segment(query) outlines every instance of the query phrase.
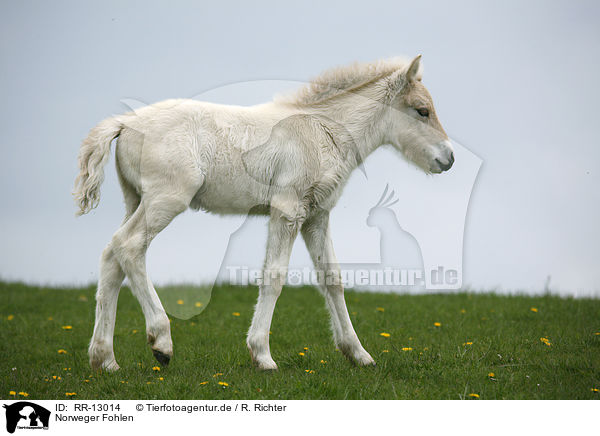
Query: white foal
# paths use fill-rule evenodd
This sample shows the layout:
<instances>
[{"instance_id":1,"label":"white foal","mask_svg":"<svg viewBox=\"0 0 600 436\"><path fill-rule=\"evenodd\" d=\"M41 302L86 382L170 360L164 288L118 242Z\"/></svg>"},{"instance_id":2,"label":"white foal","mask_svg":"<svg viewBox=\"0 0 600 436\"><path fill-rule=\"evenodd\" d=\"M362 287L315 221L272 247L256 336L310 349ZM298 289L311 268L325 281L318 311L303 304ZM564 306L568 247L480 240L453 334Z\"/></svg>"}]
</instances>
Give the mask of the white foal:
<instances>
[{"instance_id":1,"label":"white foal","mask_svg":"<svg viewBox=\"0 0 600 436\"><path fill-rule=\"evenodd\" d=\"M394 59L336 69L326 72L295 94L253 107L226 106L187 100L170 100L151 105L132 113L110 118L95 126L82 144L79 156L80 173L75 184L75 196L82 215L98 205L104 166L108 158L112 140L118 138L115 152L118 175L126 203L125 219L102 254L97 295L96 321L89 349L90 362L93 368L118 369L113 350L113 338L118 292L126 275L145 315L148 340L158 361L167 365L173 353L169 320L146 273L145 256L151 240L178 215L189 207L221 214L263 213L270 215L263 280L247 341L252 359L260 369L277 369L269 350L269 330L275 305L284 284L293 243L300 231L318 271L328 272L321 288L329 310L335 344L350 360L362 366L375 363L362 346L352 326L345 303L339 270L329 233L329 211L334 207L351 172L373 151L382 144L391 144L407 158L428 173L440 173L449 169L454 161L451 145L436 116L431 97L420 81L420 56L410 62Z\"/></svg>"}]
</instances>

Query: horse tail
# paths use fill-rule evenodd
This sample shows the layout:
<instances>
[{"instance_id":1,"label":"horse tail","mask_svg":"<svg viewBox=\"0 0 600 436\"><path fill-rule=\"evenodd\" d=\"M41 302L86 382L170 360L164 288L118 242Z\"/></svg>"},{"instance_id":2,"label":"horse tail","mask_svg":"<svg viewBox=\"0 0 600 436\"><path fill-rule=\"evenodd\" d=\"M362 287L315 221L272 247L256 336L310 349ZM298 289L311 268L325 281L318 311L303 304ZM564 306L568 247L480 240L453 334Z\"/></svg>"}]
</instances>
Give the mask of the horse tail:
<instances>
[{"instance_id":1,"label":"horse tail","mask_svg":"<svg viewBox=\"0 0 600 436\"><path fill-rule=\"evenodd\" d=\"M124 126L118 118L112 117L101 122L91 129L90 133L82 143L78 157L78 163L80 171L75 181L75 185L73 195L79 210L76 215L82 215L88 212L99 204L100 198L100 187L104 179L104 167L108 160L110 153L110 146L112 141L119 136Z\"/></svg>"}]
</instances>

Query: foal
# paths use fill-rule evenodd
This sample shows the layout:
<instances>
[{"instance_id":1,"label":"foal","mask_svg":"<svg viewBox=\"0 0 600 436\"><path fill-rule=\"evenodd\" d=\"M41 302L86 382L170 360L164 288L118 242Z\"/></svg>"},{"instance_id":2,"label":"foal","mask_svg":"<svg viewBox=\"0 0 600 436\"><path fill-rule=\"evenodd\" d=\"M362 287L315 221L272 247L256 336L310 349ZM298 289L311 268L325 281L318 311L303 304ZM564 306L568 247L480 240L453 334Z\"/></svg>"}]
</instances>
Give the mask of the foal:
<instances>
[{"instance_id":1,"label":"foal","mask_svg":"<svg viewBox=\"0 0 600 436\"><path fill-rule=\"evenodd\" d=\"M189 207L220 214L242 214L259 211L270 216L263 279L247 342L252 359L261 370L277 369L269 348L269 329L275 305L284 284L292 246L298 233L302 234L316 269L327 272L328 280L320 286L329 310L335 344L348 359L360 365L371 365L375 362L362 346L352 326L345 303L339 270L329 234L329 213L336 203L351 172L372 152L382 144L391 144L407 159L428 173L440 173L449 169L455 161L451 145L436 115L431 97L421 82L419 56L411 61L392 59L340 68L325 72L295 94L253 107L227 106L189 100L168 100L145 107L135 112L106 119L92 129L82 144L79 155L80 172L76 180L74 195L81 215L98 205L100 187L112 140L116 138L116 167L126 206L125 218L102 254L98 287L95 326L89 349L90 364L95 369L118 370L113 350L113 338L118 293L126 275L145 315L147 338L158 361L167 365L173 353L169 320L146 272L146 252L151 240L178 215Z\"/></svg>"}]
</instances>

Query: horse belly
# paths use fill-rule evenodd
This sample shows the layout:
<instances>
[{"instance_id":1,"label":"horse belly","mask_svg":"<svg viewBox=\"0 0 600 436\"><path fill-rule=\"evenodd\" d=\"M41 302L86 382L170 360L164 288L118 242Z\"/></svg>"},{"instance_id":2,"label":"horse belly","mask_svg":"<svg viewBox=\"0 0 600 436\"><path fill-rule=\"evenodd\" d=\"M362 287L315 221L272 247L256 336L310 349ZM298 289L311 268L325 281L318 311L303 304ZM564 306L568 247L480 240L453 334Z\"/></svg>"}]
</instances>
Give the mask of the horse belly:
<instances>
[{"instance_id":1,"label":"horse belly","mask_svg":"<svg viewBox=\"0 0 600 436\"><path fill-rule=\"evenodd\" d=\"M223 183L214 182L207 180L191 202L190 207L194 209L200 209L209 212L220 214L247 214L252 210L256 210L258 206L264 206L268 203L262 195L260 187L256 187L251 181L240 181L238 177L237 180Z\"/></svg>"}]
</instances>

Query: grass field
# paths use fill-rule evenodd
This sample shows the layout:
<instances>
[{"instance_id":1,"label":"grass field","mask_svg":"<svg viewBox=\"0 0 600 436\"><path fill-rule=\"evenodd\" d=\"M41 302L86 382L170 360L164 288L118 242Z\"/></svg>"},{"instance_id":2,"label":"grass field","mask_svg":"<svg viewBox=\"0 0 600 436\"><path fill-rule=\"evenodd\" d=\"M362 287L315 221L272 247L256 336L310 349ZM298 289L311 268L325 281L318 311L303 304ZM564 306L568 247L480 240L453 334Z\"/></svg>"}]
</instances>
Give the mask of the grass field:
<instances>
[{"instance_id":1,"label":"grass field","mask_svg":"<svg viewBox=\"0 0 600 436\"><path fill-rule=\"evenodd\" d=\"M273 356L280 369L273 373L261 373L253 368L245 344L245 335L251 319L258 289L221 287L214 291L211 302L200 315L188 320L172 319L172 332L175 354L170 366L153 369L157 365L145 340L144 323L140 308L128 289L124 288L120 296L115 337L115 354L121 369L115 373L92 373L88 366L87 347L93 329L94 289L55 289L0 283L0 342L2 361L0 372L0 399L23 398L25 392L30 399L452 399L598 399L600 384L600 300L543 297L501 296L490 294L396 295L347 292L346 298L355 328L365 347L377 361L377 367L363 368L353 366L333 346L330 336L327 313L321 296L312 288L285 288L278 303L272 324L271 347Z\"/></svg>"}]
</instances>

